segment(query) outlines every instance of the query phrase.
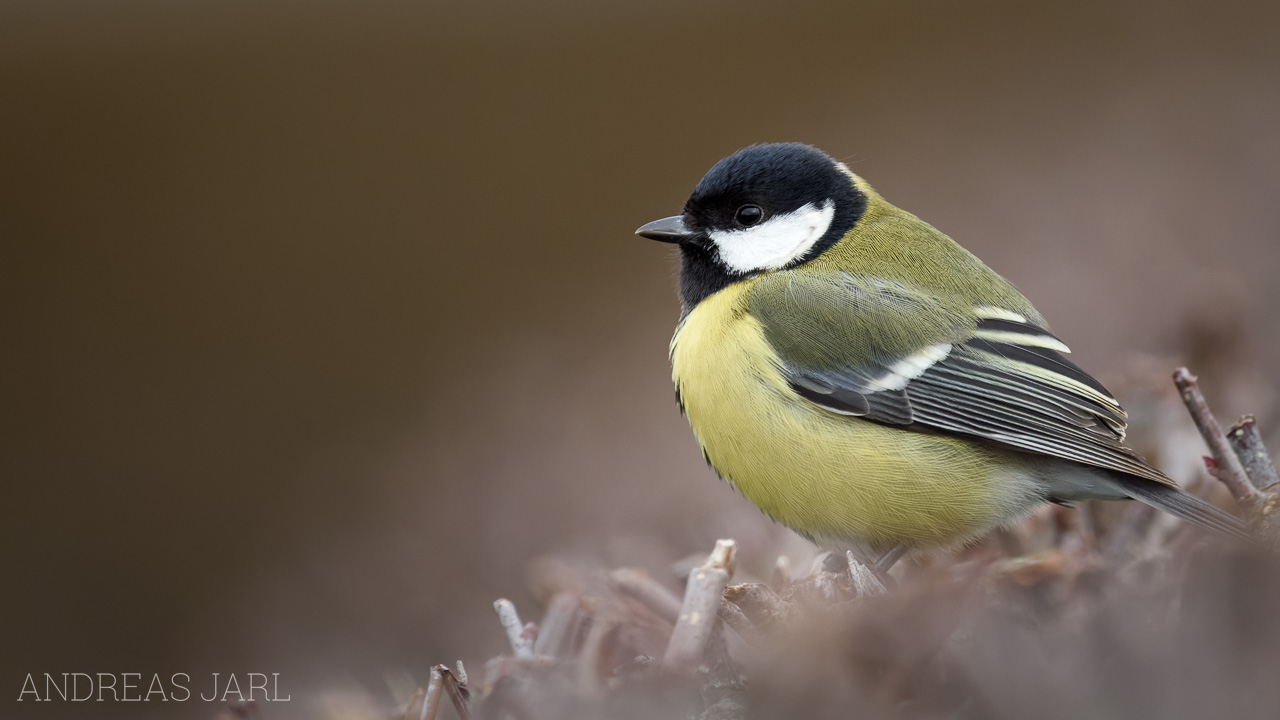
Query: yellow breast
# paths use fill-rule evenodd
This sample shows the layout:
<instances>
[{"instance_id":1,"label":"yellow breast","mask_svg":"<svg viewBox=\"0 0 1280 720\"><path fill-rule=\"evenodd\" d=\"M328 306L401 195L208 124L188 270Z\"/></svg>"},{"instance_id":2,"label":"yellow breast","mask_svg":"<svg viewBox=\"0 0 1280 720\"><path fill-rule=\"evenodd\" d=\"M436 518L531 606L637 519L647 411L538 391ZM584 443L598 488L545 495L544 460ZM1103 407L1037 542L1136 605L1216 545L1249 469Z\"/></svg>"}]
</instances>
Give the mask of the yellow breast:
<instances>
[{"instance_id":1,"label":"yellow breast","mask_svg":"<svg viewBox=\"0 0 1280 720\"><path fill-rule=\"evenodd\" d=\"M746 311L752 280L734 284L700 302L678 327L671 348L673 378L695 436L715 470L764 512L780 522L825 544L853 543L935 545L966 539L1025 513L1042 501L1029 480L1007 470L1007 453L953 438L912 432L832 413L805 401L790 390L780 370L781 362L765 339L760 323Z\"/></svg>"}]
</instances>

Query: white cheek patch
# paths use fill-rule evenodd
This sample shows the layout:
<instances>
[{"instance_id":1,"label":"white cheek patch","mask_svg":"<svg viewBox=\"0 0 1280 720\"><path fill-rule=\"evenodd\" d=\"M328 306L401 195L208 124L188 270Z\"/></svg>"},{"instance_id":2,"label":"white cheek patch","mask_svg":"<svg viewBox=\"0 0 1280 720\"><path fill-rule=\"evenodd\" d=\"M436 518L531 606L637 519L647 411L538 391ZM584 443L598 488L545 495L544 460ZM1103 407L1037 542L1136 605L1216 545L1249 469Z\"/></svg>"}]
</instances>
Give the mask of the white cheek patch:
<instances>
[{"instance_id":1,"label":"white cheek patch","mask_svg":"<svg viewBox=\"0 0 1280 720\"><path fill-rule=\"evenodd\" d=\"M729 231L714 231L708 234L716 246L721 261L729 268L743 273L780 269L810 250L827 231L833 221L835 206L833 201L828 200L819 208L809 203L792 212L775 216L754 227Z\"/></svg>"}]
</instances>

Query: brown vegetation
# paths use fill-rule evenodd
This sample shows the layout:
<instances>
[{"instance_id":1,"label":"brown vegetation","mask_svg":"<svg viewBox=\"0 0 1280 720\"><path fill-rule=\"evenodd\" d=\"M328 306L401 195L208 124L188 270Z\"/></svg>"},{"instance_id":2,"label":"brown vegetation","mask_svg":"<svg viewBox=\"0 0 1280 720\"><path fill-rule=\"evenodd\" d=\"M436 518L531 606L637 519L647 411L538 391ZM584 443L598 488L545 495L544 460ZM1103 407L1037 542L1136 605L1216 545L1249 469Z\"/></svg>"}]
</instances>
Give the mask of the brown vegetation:
<instances>
[{"instance_id":1,"label":"brown vegetation","mask_svg":"<svg viewBox=\"0 0 1280 720\"><path fill-rule=\"evenodd\" d=\"M1280 575L1274 558L1260 548L1231 547L1191 526L1169 521L1135 502L1113 516L1089 503L1075 509L1052 507L1026 524L952 557L917 556L885 575L848 558L820 557L809 572L793 579L788 558L780 557L768 582L753 579L732 585L737 544L723 539L700 565L679 565L664 579L634 568L582 573L550 560L539 567L532 582L548 598L541 622L523 624L510 600L494 603L512 651L487 662L472 699L463 667L434 666L426 691L415 694L399 716L429 720L442 716L442 690L459 718L620 718L685 717L714 720L754 717L893 717L898 718L1267 716L1280 702L1280 689L1266 679L1280 669L1280 626L1271 620L1280 598ZM1180 368L1173 379L1214 457L1204 462L1235 498L1263 545L1275 546L1276 472L1249 416L1223 433L1190 373ZM682 601L675 581L686 577Z\"/></svg>"}]
</instances>

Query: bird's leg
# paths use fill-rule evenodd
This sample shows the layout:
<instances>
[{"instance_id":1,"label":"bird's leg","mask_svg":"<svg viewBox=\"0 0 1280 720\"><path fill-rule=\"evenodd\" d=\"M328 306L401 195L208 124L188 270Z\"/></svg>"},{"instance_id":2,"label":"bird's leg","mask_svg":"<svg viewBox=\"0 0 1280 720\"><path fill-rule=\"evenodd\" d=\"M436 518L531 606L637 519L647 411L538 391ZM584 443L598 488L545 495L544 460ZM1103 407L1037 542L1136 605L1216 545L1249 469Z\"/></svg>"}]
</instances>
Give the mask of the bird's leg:
<instances>
[{"instance_id":1,"label":"bird's leg","mask_svg":"<svg viewBox=\"0 0 1280 720\"><path fill-rule=\"evenodd\" d=\"M881 576L886 576L893 565L905 555L908 549L906 545L899 544L891 548L878 558L873 565L874 570Z\"/></svg>"}]
</instances>

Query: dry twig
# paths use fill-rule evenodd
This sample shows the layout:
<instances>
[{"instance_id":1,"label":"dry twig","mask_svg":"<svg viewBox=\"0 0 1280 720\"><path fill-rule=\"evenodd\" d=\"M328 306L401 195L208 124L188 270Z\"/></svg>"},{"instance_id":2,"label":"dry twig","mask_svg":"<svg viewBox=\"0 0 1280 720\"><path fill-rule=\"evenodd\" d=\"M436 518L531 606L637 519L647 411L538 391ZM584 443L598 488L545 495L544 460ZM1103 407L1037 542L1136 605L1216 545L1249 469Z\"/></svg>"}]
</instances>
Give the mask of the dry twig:
<instances>
[{"instance_id":1,"label":"dry twig","mask_svg":"<svg viewBox=\"0 0 1280 720\"><path fill-rule=\"evenodd\" d=\"M884 583L875 570L859 561L851 551L846 551L846 560L849 569L853 587L858 597L871 597L885 594L886 590ZM892 560L887 565L892 566ZM898 558L894 557L893 562Z\"/></svg>"},{"instance_id":2,"label":"dry twig","mask_svg":"<svg viewBox=\"0 0 1280 720\"><path fill-rule=\"evenodd\" d=\"M577 690L585 696L596 695L603 689L600 682L602 671L607 672L607 668L602 668L602 662L607 656L607 647L619 628L623 624L621 619L613 616L605 617L597 616L591 624L576 661Z\"/></svg>"},{"instance_id":3,"label":"dry twig","mask_svg":"<svg viewBox=\"0 0 1280 720\"><path fill-rule=\"evenodd\" d=\"M1262 441L1253 416L1247 415L1235 423L1227 433L1227 438L1254 486L1258 489L1261 501L1253 519L1253 530L1262 538L1274 547L1280 548L1280 493L1280 477Z\"/></svg>"},{"instance_id":4,"label":"dry twig","mask_svg":"<svg viewBox=\"0 0 1280 720\"><path fill-rule=\"evenodd\" d=\"M648 574L640 570L629 568L620 568L611 572L609 577L612 587L621 594L636 600L660 617L674 624L680 616L681 600L666 587L655 580Z\"/></svg>"},{"instance_id":5,"label":"dry twig","mask_svg":"<svg viewBox=\"0 0 1280 720\"><path fill-rule=\"evenodd\" d=\"M702 682L700 692L704 705L703 712L698 715L698 720L742 720L747 717L747 704L745 683L736 670L730 656L722 624L714 621L706 624L712 628L705 652L705 664L698 669Z\"/></svg>"},{"instance_id":6,"label":"dry twig","mask_svg":"<svg viewBox=\"0 0 1280 720\"><path fill-rule=\"evenodd\" d=\"M458 665L460 677L456 676L447 666L440 664L433 668L433 676L438 673L441 677L445 693L449 696L460 720L470 720L469 701L469 691L466 686L465 674L460 661Z\"/></svg>"},{"instance_id":7,"label":"dry twig","mask_svg":"<svg viewBox=\"0 0 1280 720\"><path fill-rule=\"evenodd\" d=\"M535 641L533 645L533 655L554 657L571 657L577 652L583 639L584 629L590 618L583 606L581 597L575 592L565 591L553 596L545 613Z\"/></svg>"},{"instance_id":8,"label":"dry twig","mask_svg":"<svg viewBox=\"0 0 1280 720\"><path fill-rule=\"evenodd\" d=\"M794 604L783 599L768 586L760 583L746 583L727 587L723 594L724 599L738 607L757 630L767 631L781 623L785 623L793 617L795 610Z\"/></svg>"},{"instance_id":9,"label":"dry twig","mask_svg":"<svg viewBox=\"0 0 1280 720\"><path fill-rule=\"evenodd\" d=\"M438 665L432 668L428 685L420 714L418 720L434 720L436 715L444 684L444 675L439 669L444 666Z\"/></svg>"},{"instance_id":10,"label":"dry twig","mask_svg":"<svg viewBox=\"0 0 1280 720\"><path fill-rule=\"evenodd\" d=\"M526 623L521 633L522 640L527 644L530 649L534 648L539 634L539 629L536 623L531 621Z\"/></svg>"},{"instance_id":11,"label":"dry twig","mask_svg":"<svg viewBox=\"0 0 1280 720\"><path fill-rule=\"evenodd\" d=\"M685 672L699 666L702 662L715 627L724 589L732 576L736 543L732 540L719 540L705 563L690 574L682 607L663 659L663 668L678 672Z\"/></svg>"},{"instance_id":12,"label":"dry twig","mask_svg":"<svg viewBox=\"0 0 1280 720\"><path fill-rule=\"evenodd\" d=\"M1252 514L1258 510L1262 499L1247 475L1238 457L1231 447L1218 422L1210 410L1198 386L1197 378L1184 367L1174 372L1173 379L1190 414L1211 452L1215 465L1215 477L1225 485L1239 504L1247 513Z\"/></svg>"},{"instance_id":13,"label":"dry twig","mask_svg":"<svg viewBox=\"0 0 1280 720\"><path fill-rule=\"evenodd\" d=\"M743 640L753 647L758 647L762 644L759 630L753 625L751 621L738 606L723 596L718 612L719 619L734 630Z\"/></svg>"},{"instance_id":14,"label":"dry twig","mask_svg":"<svg viewBox=\"0 0 1280 720\"><path fill-rule=\"evenodd\" d=\"M517 657L532 657L534 642L525 634L526 626L522 624L515 607L511 601L504 598L500 598L494 602L493 607L508 637L513 653Z\"/></svg>"},{"instance_id":15,"label":"dry twig","mask_svg":"<svg viewBox=\"0 0 1280 720\"><path fill-rule=\"evenodd\" d=\"M1263 493L1280 491L1280 477L1262 441L1254 416L1246 415L1237 421L1226 433L1227 439L1235 453L1240 460L1247 475L1258 490Z\"/></svg>"}]
</instances>

